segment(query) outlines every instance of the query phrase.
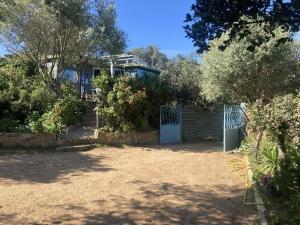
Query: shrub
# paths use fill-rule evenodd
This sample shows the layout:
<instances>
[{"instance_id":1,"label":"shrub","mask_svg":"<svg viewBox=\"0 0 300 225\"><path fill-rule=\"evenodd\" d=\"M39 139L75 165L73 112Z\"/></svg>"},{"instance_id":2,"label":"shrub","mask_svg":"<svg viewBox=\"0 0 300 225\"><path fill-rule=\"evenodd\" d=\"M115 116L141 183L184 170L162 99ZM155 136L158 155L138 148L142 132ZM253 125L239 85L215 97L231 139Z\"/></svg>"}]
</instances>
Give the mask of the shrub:
<instances>
[{"instance_id":1,"label":"shrub","mask_svg":"<svg viewBox=\"0 0 300 225\"><path fill-rule=\"evenodd\" d=\"M101 94L103 97L107 96L108 92L112 89L113 83L113 79L106 70L101 70L101 74L100 75L93 79L92 83L94 87L99 89Z\"/></svg>"},{"instance_id":2,"label":"shrub","mask_svg":"<svg viewBox=\"0 0 300 225\"><path fill-rule=\"evenodd\" d=\"M279 151L279 156L283 159L286 152L286 147L288 142L294 145L299 144L300 122L300 93L296 94L290 94L274 97L268 104L264 104L259 100L252 104L249 110L251 120L250 127L254 130L266 133L268 139L277 143Z\"/></svg>"},{"instance_id":3,"label":"shrub","mask_svg":"<svg viewBox=\"0 0 300 225\"><path fill-rule=\"evenodd\" d=\"M27 121L26 122L28 125L31 131L31 132L35 132L35 133L39 132L43 132L44 130L42 122L41 117L39 114L39 112L35 111L33 112L27 117Z\"/></svg>"},{"instance_id":4,"label":"shrub","mask_svg":"<svg viewBox=\"0 0 300 225\"><path fill-rule=\"evenodd\" d=\"M0 132L14 132L16 131L19 124L19 121L17 121L12 119L4 118L6 119L1 119L0 122Z\"/></svg>"},{"instance_id":5,"label":"shrub","mask_svg":"<svg viewBox=\"0 0 300 225\"><path fill-rule=\"evenodd\" d=\"M57 101L52 110L49 111L40 116L38 112L34 112L28 117L27 122L32 132L60 133L63 131L64 127L70 125L75 124L81 121L82 115L85 109L85 104L79 99L74 99L64 98L66 99L61 99Z\"/></svg>"},{"instance_id":6,"label":"shrub","mask_svg":"<svg viewBox=\"0 0 300 225\"><path fill-rule=\"evenodd\" d=\"M65 126L71 125L80 122L86 106L84 102L80 99L79 95L75 90L75 89L71 83L66 83L61 85L61 89L60 98L54 103L48 105L52 107L45 112L42 108L40 111L33 111L27 118L26 122L30 128L31 132L37 132L58 133L62 132ZM40 90L36 92L43 91Z\"/></svg>"},{"instance_id":7,"label":"shrub","mask_svg":"<svg viewBox=\"0 0 300 225\"><path fill-rule=\"evenodd\" d=\"M280 163L280 169L275 175L276 181L284 195L289 198L292 199L296 196L300 195L300 155L299 148L295 149L288 149L285 160Z\"/></svg>"},{"instance_id":8,"label":"shrub","mask_svg":"<svg viewBox=\"0 0 300 225\"><path fill-rule=\"evenodd\" d=\"M102 71L100 76L94 79L93 84L97 91L98 106L98 114L104 123L102 129L111 132L126 132L131 130L146 131L152 128L157 129L159 125L160 109L160 105L167 104L175 100L176 97L167 82L161 80L159 76L154 76L150 74L144 73L143 76L132 78L134 77L124 77L126 76L112 78L106 71Z\"/></svg>"},{"instance_id":9,"label":"shrub","mask_svg":"<svg viewBox=\"0 0 300 225\"><path fill-rule=\"evenodd\" d=\"M159 128L160 110L160 106L163 105L168 104L176 100L176 94L174 91L166 81L160 79L160 77L158 76L149 75L145 73L143 76L136 78L131 80L131 85L134 90L144 90L146 94L146 102L145 109L147 112L147 119L149 123L150 127L155 129Z\"/></svg>"},{"instance_id":10,"label":"shrub","mask_svg":"<svg viewBox=\"0 0 300 225\"><path fill-rule=\"evenodd\" d=\"M107 96L101 99L100 105L97 112L103 121L104 119L105 126L101 129L111 132L127 132L131 130L147 130L149 127L146 115L147 112L144 109L146 97L145 91L143 90L134 91L130 85L130 78L126 77L115 78L112 89L107 91ZM106 79L102 78L97 81L99 86L103 86L103 82L106 82Z\"/></svg>"},{"instance_id":11,"label":"shrub","mask_svg":"<svg viewBox=\"0 0 300 225\"><path fill-rule=\"evenodd\" d=\"M48 111L53 105L57 96L55 92L51 88L51 79L45 75L43 76L34 73L31 62L23 62L14 57L10 57L0 60L0 118L9 118L15 121L18 121L18 130L23 130L26 126L27 116L37 111L39 116ZM12 132L10 128L8 132Z\"/></svg>"},{"instance_id":12,"label":"shrub","mask_svg":"<svg viewBox=\"0 0 300 225\"><path fill-rule=\"evenodd\" d=\"M62 123L67 126L75 124L81 121L82 117L83 114L85 110L85 106L84 102L79 99L71 99L67 98L65 99L59 100L55 105L54 107L57 111L62 120Z\"/></svg>"},{"instance_id":13,"label":"shrub","mask_svg":"<svg viewBox=\"0 0 300 225\"><path fill-rule=\"evenodd\" d=\"M60 117L60 112L54 106L54 109L48 112L47 112L40 118L43 129L43 132L50 133L61 133L64 127L63 120L61 116Z\"/></svg>"}]
</instances>

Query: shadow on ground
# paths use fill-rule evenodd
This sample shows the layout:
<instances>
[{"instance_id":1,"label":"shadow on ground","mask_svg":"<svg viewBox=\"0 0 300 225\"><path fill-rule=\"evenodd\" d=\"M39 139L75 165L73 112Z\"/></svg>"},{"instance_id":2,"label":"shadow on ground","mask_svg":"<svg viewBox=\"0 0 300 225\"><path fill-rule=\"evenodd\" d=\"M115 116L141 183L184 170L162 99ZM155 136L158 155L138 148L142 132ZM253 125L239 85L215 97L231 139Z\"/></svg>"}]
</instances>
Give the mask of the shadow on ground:
<instances>
[{"instance_id":1,"label":"shadow on ground","mask_svg":"<svg viewBox=\"0 0 300 225\"><path fill-rule=\"evenodd\" d=\"M169 183L165 183L158 185L150 185L150 186L140 181L142 198L132 199L126 199L114 196L107 200L95 201L94 203L99 212L91 212L85 207L71 205L67 206L56 206L63 207L66 213L59 218L55 218L51 223L62 224L67 223L71 223L75 221L80 221L80 224L174 224L196 224L209 225L214 224L218 225L225 224L252 224L254 220L255 211L246 207L243 203L243 199L241 195L242 190L237 187L229 186L216 186L212 187L177 185ZM80 216L74 217L74 211L80 212ZM110 209L113 208L113 210L107 211L108 204Z\"/></svg>"},{"instance_id":2,"label":"shadow on ground","mask_svg":"<svg viewBox=\"0 0 300 225\"><path fill-rule=\"evenodd\" d=\"M69 174L75 172L82 173L92 171L106 172L113 169L102 164L101 161L106 157L99 155L91 155L79 152L63 152L61 153L47 153L31 154L9 155L1 156L0 158L0 183L9 183L9 181L5 181L1 180L1 178L4 178L19 182L38 183L48 183L57 181L58 179L63 182L67 182L68 179L63 177Z\"/></svg>"},{"instance_id":3,"label":"shadow on ground","mask_svg":"<svg viewBox=\"0 0 300 225\"><path fill-rule=\"evenodd\" d=\"M175 144L177 143L171 144L165 144L157 145L145 146L141 149L150 151L155 150L168 150L178 152L195 152L197 153L204 152L208 153L213 152L219 152L223 151L223 146L221 142L216 142L202 141L204 142L190 143L185 143Z\"/></svg>"}]
</instances>

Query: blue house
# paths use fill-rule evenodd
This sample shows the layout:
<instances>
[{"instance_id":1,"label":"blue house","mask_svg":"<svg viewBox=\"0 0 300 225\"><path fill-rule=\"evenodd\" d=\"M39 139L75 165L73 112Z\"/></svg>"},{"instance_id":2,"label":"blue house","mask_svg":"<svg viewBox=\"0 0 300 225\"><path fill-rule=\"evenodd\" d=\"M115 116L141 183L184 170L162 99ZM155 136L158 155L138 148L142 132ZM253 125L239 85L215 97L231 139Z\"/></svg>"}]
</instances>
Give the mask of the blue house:
<instances>
[{"instance_id":1,"label":"blue house","mask_svg":"<svg viewBox=\"0 0 300 225\"><path fill-rule=\"evenodd\" d=\"M102 59L105 63L106 66L97 66L96 63L93 65L78 66L77 68L73 67L70 67L61 72L61 78L73 82L78 89L82 95L87 94L91 94L93 89L92 84L92 79L100 75L101 70L110 70L111 76L123 76L140 77L146 74L152 76L159 76L160 71L149 67L137 57L133 55L128 55L124 54L120 55L114 57L116 62L114 64L110 61L108 57L103 57Z\"/></svg>"}]
</instances>

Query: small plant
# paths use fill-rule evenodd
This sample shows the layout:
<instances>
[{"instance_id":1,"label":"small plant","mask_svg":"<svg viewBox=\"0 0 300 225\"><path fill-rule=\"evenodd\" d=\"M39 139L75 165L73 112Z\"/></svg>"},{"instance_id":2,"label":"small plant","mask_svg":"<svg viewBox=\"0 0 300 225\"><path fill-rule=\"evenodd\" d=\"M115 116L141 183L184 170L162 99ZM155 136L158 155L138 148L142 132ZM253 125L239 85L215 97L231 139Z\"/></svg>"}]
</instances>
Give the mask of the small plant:
<instances>
[{"instance_id":1,"label":"small plant","mask_svg":"<svg viewBox=\"0 0 300 225\"><path fill-rule=\"evenodd\" d=\"M263 167L263 172L268 172L266 173L274 174L279 168L278 150L276 145L268 144L265 146L263 146L260 153L261 163Z\"/></svg>"},{"instance_id":2,"label":"small plant","mask_svg":"<svg viewBox=\"0 0 300 225\"><path fill-rule=\"evenodd\" d=\"M251 139L248 137L244 139L241 144L239 149L242 153L243 152L247 154L250 154L252 151L252 146Z\"/></svg>"}]
</instances>

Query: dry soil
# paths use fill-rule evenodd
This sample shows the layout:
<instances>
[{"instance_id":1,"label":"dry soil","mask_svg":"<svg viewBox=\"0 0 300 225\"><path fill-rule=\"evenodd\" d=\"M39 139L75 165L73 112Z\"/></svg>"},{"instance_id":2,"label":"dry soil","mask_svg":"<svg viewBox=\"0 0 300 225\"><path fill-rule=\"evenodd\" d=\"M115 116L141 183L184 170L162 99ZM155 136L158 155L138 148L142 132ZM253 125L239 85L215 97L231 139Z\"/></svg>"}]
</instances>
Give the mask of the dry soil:
<instances>
[{"instance_id":1,"label":"dry soil","mask_svg":"<svg viewBox=\"0 0 300 225\"><path fill-rule=\"evenodd\" d=\"M243 198L245 183L244 170L234 173L231 160L242 160L239 156L231 154L225 155L222 151L220 145L212 143L199 143L195 144L189 144L143 147L109 147L97 148L87 152L44 153L0 156L0 224L148 224L217 224L252 224L255 219L255 210L243 204Z\"/></svg>"}]
</instances>

